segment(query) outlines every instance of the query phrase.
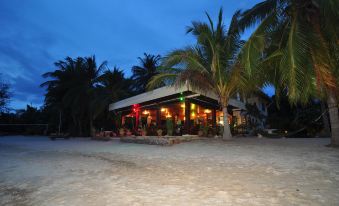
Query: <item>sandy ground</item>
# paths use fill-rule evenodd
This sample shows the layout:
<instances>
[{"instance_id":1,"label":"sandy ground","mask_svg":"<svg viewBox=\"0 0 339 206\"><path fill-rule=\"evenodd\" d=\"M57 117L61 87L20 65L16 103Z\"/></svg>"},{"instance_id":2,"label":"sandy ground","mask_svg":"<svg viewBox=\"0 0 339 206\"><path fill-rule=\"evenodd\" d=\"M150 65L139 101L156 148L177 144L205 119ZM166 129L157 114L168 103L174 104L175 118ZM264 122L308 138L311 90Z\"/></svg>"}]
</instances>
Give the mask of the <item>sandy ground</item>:
<instances>
[{"instance_id":1,"label":"sandy ground","mask_svg":"<svg viewBox=\"0 0 339 206\"><path fill-rule=\"evenodd\" d=\"M180 144L170 147L121 143L119 141L101 142L84 139L76 139L51 141L45 137L0 137L0 205L77 205L81 206L94 205L244 205L339 205L339 150L323 146L329 143L329 139L266 139L242 138L227 142L219 140L206 140Z\"/></svg>"}]
</instances>

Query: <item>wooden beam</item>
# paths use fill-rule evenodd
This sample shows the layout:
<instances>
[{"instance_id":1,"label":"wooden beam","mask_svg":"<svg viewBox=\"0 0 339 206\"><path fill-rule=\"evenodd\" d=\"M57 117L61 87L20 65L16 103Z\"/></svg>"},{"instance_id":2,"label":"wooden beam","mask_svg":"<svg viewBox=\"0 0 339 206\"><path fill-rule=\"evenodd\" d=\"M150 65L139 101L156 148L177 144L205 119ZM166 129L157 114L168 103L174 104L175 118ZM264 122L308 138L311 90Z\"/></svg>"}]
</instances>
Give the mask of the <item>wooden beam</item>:
<instances>
[{"instance_id":1,"label":"wooden beam","mask_svg":"<svg viewBox=\"0 0 339 206\"><path fill-rule=\"evenodd\" d=\"M158 106L156 110L156 124L159 129L161 126L161 108Z\"/></svg>"},{"instance_id":2,"label":"wooden beam","mask_svg":"<svg viewBox=\"0 0 339 206\"><path fill-rule=\"evenodd\" d=\"M185 134L189 134L190 132L190 108L191 104L189 100L190 99L185 99L185 124L184 126L185 130Z\"/></svg>"},{"instance_id":3,"label":"wooden beam","mask_svg":"<svg viewBox=\"0 0 339 206\"><path fill-rule=\"evenodd\" d=\"M216 110L214 107L212 110L212 127L215 128L216 128Z\"/></svg>"}]
</instances>

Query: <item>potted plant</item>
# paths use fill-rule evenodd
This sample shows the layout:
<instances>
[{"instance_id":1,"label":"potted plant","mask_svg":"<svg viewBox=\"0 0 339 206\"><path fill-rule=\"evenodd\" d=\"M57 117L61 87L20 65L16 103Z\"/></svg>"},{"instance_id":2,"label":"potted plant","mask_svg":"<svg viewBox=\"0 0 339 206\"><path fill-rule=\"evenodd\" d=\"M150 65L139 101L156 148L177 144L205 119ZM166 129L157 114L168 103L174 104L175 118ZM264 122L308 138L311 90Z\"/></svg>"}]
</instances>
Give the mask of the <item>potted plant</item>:
<instances>
[{"instance_id":1,"label":"potted plant","mask_svg":"<svg viewBox=\"0 0 339 206\"><path fill-rule=\"evenodd\" d=\"M163 131L162 129L158 129L157 131L157 135L160 137L161 135L162 137Z\"/></svg>"},{"instance_id":2,"label":"potted plant","mask_svg":"<svg viewBox=\"0 0 339 206\"><path fill-rule=\"evenodd\" d=\"M166 120L166 124L167 134L168 136L172 136L173 134L173 127L174 129L173 124L173 120L169 118Z\"/></svg>"},{"instance_id":3,"label":"potted plant","mask_svg":"<svg viewBox=\"0 0 339 206\"><path fill-rule=\"evenodd\" d=\"M198 133L198 136L202 137L204 134L203 128L204 130L203 125L200 125Z\"/></svg>"},{"instance_id":4,"label":"potted plant","mask_svg":"<svg viewBox=\"0 0 339 206\"><path fill-rule=\"evenodd\" d=\"M208 126L204 126L203 129L203 134L206 138L208 136L209 128Z\"/></svg>"},{"instance_id":5,"label":"potted plant","mask_svg":"<svg viewBox=\"0 0 339 206\"><path fill-rule=\"evenodd\" d=\"M147 130L145 126L141 128L141 135L143 136L147 136Z\"/></svg>"},{"instance_id":6,"label":"potted plant","mask_svg":"<svg viewBox=\"0 0 339 206\"><path fill-rule=\"evenodd\" d=\"M126 132L126 136L131 136L132 134L133 133L129 130L131 129L127 129Z\"/></svg>"},{"instance_id":7,"label":"potted plant","mask_svg":"<svg viewBox=\"0 0 339 206\"><path fill-rule=\"evenodd\" d=\"M120 128L119 130L119 134L120 136L124 136L125 134L125 129L124 128Z\"/></svg>"}]
</instances>

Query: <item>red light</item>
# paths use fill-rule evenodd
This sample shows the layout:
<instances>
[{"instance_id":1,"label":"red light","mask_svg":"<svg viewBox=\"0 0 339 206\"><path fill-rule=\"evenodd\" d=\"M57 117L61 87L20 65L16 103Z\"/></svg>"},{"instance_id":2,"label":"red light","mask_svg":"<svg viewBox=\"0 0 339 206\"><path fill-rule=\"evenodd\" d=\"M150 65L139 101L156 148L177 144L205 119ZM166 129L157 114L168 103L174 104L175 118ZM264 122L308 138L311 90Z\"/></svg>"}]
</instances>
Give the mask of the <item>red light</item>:
<instances>
[{"instance_id":1,"label":"red light","mask_svg":"<svg viewBox=\"0 0 339 206\"><path fill-rule=\"evenodd\" d=\"M135 104L131 107L133 107L132 111L135 113L136 113L141 109L138 107L141 107L137 104Z\"/></svg>"}]
</instances>

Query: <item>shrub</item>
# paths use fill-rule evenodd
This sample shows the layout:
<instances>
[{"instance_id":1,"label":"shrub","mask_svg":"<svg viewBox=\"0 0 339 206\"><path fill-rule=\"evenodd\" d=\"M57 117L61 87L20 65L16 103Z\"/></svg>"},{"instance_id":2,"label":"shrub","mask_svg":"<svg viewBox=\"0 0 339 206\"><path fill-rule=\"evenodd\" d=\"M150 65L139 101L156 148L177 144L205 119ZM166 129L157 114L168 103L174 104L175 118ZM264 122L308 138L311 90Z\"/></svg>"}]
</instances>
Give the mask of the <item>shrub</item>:
<instances>
[{"instance_id":1,"label":"shrub","mask_svg":"<svg viewBox=\"0 0 339 206\"><path fill-rule=\"evenodd\" d=\"M166 120L166 123L167 135L172 136L173 134L173 128L174 130L173 124L173 120L169 118Z\"/></svg>"}]
</instances>

